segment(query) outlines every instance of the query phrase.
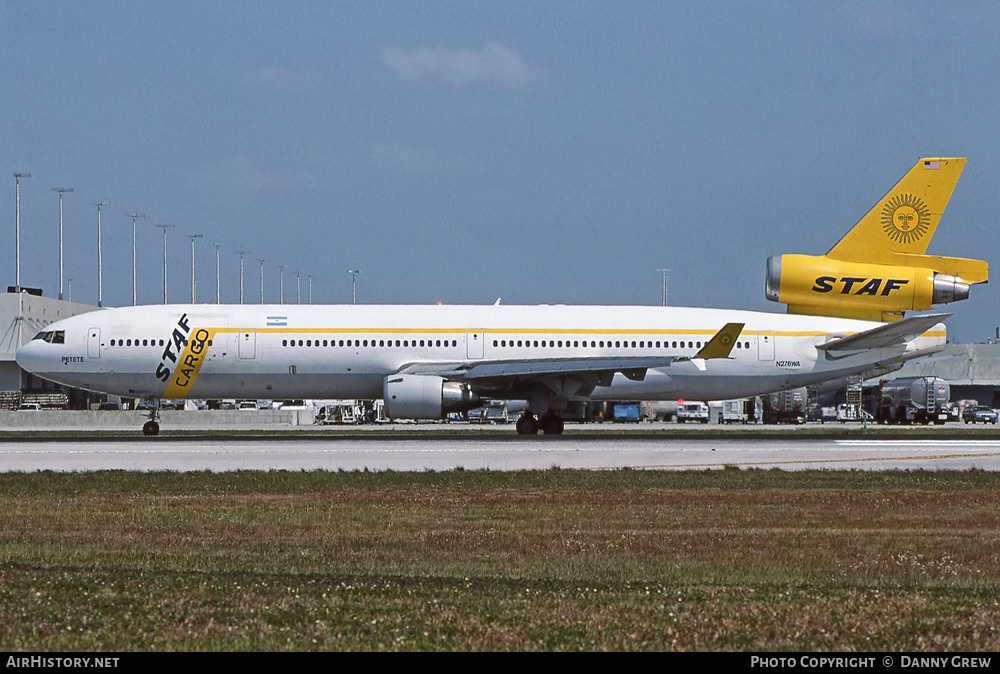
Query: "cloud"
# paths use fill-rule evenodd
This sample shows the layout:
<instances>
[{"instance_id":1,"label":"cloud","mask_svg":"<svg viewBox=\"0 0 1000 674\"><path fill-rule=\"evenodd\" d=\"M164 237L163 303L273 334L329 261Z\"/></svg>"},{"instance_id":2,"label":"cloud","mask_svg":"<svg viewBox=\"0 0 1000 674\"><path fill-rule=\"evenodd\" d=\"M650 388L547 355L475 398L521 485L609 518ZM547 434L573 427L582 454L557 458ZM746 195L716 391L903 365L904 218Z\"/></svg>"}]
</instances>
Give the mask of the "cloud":
<instances>
[{"instance_id":1,"label":"cloud","mask_svg":"<svg viewBox=\"0 0 1000 674\"><path fill-rule=\"evenodd\" d=\"M309 171L279 171L267 167L263 161L253 159L245 155L237 155L203 167L195 172L195 178L199 184L215 189L258 190L301 188L311 189L317 187L317 180Z\"/></svg>"},{"instance_id":2,"label":"cloud","mask_svg":"<svg viewBox=\"0 0 1000 674\"><path fill-rule=\"evenodd\" d=\"M281 66L272 66L252 72L247 73L242 77L245 83L254 88L269 91L283 93L311 91L320 87L322 83L322 77L316 73L305 71L298 72Z\"/></svg>"},{"instance_id":3,"label":"cloud","mask_svg":"<svg viewBox=\"0 0 1000 674\"><path fill-rule=\"evenodd\" d=\"M541 70L528 64L519 53L494 42L488 42L479 51L459 50L450 50L439 47L433 48L422 48L409 52L395 46L383 47L381 61L401 78L407 80L436 80L453 86L480 81L491 82L512 89L522 89L541 79Z\"/></svg>"}]
</instances>

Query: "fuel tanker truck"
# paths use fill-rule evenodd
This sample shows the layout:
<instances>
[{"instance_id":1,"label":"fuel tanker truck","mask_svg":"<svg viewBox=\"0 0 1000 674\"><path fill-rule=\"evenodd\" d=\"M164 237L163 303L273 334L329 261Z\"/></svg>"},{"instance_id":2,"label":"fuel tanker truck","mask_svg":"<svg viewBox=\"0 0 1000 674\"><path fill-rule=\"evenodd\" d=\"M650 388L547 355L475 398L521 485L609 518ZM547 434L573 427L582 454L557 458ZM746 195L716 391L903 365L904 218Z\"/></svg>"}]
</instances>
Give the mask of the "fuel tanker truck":
<instances>
[{"instance_id":1,"label":"fuel tanker truck","mask_svg":"<svg viewBox=\"0 0 1000 674\"><path fill-rule=\"evenodd\" d=\"M882 383L878 392L875 416L877 423L890 424L929 423L944 424L948 417L948 408L950 400L950 387L947 381L937 377L926 376L901 378Z\"/></svg>"}]
</instances>

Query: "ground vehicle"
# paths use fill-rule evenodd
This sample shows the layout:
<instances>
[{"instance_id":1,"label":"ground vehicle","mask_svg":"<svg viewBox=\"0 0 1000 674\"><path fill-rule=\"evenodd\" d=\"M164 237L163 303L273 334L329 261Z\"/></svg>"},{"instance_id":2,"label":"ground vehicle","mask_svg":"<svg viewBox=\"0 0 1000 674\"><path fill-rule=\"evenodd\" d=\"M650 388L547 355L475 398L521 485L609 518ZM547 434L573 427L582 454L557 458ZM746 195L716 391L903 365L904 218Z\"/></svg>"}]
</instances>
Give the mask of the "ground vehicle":
<instances>
[{"instance_id":1,"label":"ground vehicle","mask_svg":"<svg viewBox=\"0 0 1000 674\"><path fill-rule=\"evenodd\" d=\"M97 406L97 410L106 411L118 411L123 409L122 403L115 401L106 401L101 403Z\"/></svg>"},{"instance_id":2,"label":"ground vehicle","mask_svg":"<svg viewBox=\"0 0 1000 674\"><path fill-rule=\"evenodd\" d=\"M688 421L704 423L707 424L709 419L709 408L704 402L684 402L678 404L677 413L677 419L678 423L684 423Z\"/></svg>"},{"instance_id":3,"label":"ground vehicle","mask_svg":"<svg viewBox=\"0 0 1000 674\"><path fill-rule=\"evenodd\" d=\"M814 404L808 406L806 410L806 417L807 421L817 421L821 423L828 421L838 421L837 407L828 406L822 406Z\"/></svg>"},{"instance_id":4,"label":"ground vehicle","mask_svg":"<svg viewBox=\"0 0 1000 674\"><path fill-rule=\"evenodd\" d=\"M742 399L735 399L733 400L713 401L709 403L710 421L714 423L726 424L737 423L744 424L748 423L748 416L746 406L746 400Z\"/></svg>"},{"instance_id":5,"label":"ground vehicle","mask_svg":"<svg viewBox=\"0 0 1000 674\"><path fill-rule=\"evenodd\" d=\"M490 406L486 407L482 416L482 423L503 424L510 422L506 406Z\"/></svg>"},{"instance_id":6,"label":"ground vehicle","mask_svg":"<svg viewBox=\"0 0 1000 674\"><path fill-rule=\"evenodd\" d=\"M985 423L996 424L998 417L997 412L985 405L972 405L966 407L962 414L963 423L976 423L980 422Z\"/></svg>"},{"instance_id":7,"label":"ground vehicle","mask_svg":"<svg viewBox=\"0 0 1000 674\"><path fill-rule=\"evenodd\" d=\"M612 420L615 422L638 422L640 417L640 407L639 403L616 402L610 405L612 412Z\"/></svg>"},{"instance_id":8,"label":"ground vehicle","mask_svg":"<svg viewBox=\"0 0 1000 674\"><path fill-rule=\"evenodd\" d=\"M843 423L856 420L859 418L858 409L856 405L850 404L839 404L837 407L837 420Z\"/></svg>"},{"instance_id":9,"label":"ground vehicle","mask_svg":"<svg viewBox=\"0 0 1000 674\"><path fill-rule=\"evenodd\" d=\"M675 401L645 401L640 404L640 419L647 421L670 421L676 416L677 404Z\"/></svg>"},{"instance_id":10,"label":"ground vehicle","mask_svg":"<svg viewBox=\"0 0 1000 674\"><path fill-rule=\"evenodd\" d=\"M804 424L806 420L806 411L808 395L807 389L805 387L781 391L762 396L763 408L763 423L768 424L790 423L799 424Z\"/></svg>"},{"instance_id":11,"label":"ground vehicle","mask_svg":"<svg viewBox=\"0 0 1000 674\"><path fill-rule=\"evenodd\" d=\"M875 415L876 422L893 424L902 423L944 424L948 417L948 409L950 398L950 386L944 379L926 376L902 378L883 383L880 388Z\"/></svg>"},{"instance_id":12,"label":"ground vehicle","mask_svg":"<svg viewBox=\"0 0 1000 674\"><path fill-rule=\"evenodd\" d=\"M259 409L256 401L240 401L237 405L236 409L244 411L250 410L251 411L255 411Z\"/></svg>"},{"instance_id":13,"label":"ground vehicle","mask_svg":"<svg viewBox=\"0 0 1000 674\"><path fill-rule=\"evenodd\" d=\"M478 409L470 410L468 414L468 419L471 423L494 424L504 424L509 422L509 417L506 405L502 404L490 404Z\"/></svg>"},{"instance_id":14,"label":"ground vehicle","mask_svg":"<svg viewBox=\"0 0 1000 674\"><path fill-rule=\"evenodd\" d=\"M43 409L39 403L33 403L27 402L25 403L21 403L18 408L18 411L40 411Z\"/></svg>"}]
</instances>

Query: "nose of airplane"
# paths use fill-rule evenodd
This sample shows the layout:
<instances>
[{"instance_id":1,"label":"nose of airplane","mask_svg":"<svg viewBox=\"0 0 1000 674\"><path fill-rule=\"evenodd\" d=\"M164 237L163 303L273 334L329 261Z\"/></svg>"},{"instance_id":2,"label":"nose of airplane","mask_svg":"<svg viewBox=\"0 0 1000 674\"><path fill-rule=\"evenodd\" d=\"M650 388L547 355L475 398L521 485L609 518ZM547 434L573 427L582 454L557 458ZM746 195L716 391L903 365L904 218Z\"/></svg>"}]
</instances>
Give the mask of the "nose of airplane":
<instances>
[{"instance_id":1,"label":"nose of airplane","mask_svg":"<svg viewBox=\"0 0 1000 674\"><path fill-rule=\"evenodd\" d=\"M19 367L28 372L35 374L47 371L46 362L48 360L42 352L41 346L46 346L43 342L39 343L36 339L19 348L15 355L15 359Z\"/></svg>"}]
</instances>

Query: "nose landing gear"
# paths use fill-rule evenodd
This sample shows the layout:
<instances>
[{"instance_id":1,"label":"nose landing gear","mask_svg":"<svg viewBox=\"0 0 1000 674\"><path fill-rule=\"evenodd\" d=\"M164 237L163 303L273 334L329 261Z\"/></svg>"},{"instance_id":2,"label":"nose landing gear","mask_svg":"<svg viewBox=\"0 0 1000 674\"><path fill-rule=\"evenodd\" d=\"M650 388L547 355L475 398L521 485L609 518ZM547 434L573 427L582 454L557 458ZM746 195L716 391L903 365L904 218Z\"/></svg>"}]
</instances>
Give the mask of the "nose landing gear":
<instances>
[{"instance_id":1,"label":"nose landing gear","mask_svg":"<svg viewBox=\"0 0 1000 674\"><path fill-rule=\"evenodd\" d=\"M148 398L146 402L150 403L149 410L149 420L143 426L142 431L145 436L156 436L159 432L159 422L158 424L160 402L158 398Z\"/></svg>"}]
</instances>

